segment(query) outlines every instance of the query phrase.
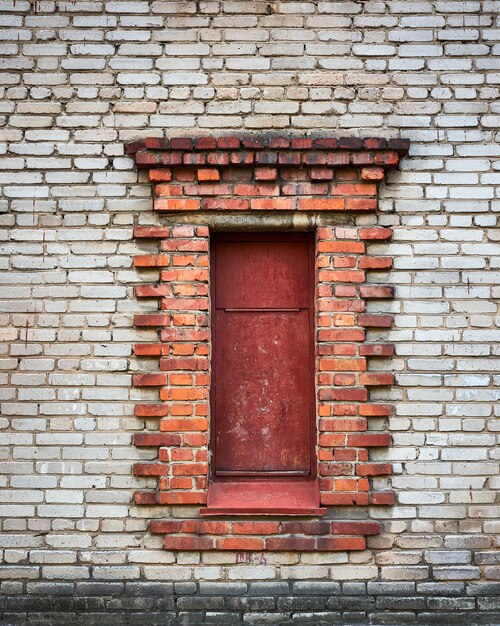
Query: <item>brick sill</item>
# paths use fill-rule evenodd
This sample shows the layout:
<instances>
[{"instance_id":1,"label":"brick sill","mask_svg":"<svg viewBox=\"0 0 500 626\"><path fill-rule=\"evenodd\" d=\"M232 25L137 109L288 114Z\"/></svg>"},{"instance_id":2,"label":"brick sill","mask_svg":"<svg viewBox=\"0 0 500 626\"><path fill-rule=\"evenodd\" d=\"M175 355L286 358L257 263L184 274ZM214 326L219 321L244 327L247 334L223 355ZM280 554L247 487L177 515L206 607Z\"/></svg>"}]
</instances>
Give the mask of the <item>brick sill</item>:
<instances>
[{"instance_id":1,"label":"brick sill","mask_svg":"<svg viewBox=\"0 0 500 626\"><path fill-rule=\"evenodd\" d=\"M200 509L200 516L266 515L285 516L323 516L328 509L320 507L320 500L319 485L317 480L288 480L214 480L209 483L207 502L207 506Z\"/></svg>"}]
</instances>

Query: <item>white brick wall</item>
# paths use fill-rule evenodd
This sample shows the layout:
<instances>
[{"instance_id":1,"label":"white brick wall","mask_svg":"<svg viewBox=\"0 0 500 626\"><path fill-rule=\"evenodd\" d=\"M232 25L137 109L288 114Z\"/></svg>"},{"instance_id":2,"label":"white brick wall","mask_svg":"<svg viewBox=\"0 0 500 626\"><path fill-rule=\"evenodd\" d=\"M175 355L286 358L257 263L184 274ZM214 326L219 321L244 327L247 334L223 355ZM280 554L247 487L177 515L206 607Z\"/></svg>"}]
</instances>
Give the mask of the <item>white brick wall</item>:
<instances>
[{"instance_id":1,"label":"white brick wall","mask_svg":"<svg viewBox=\"0 0 500 626\"><path fill-rule=\"evenodd\" d=\"M301 2L48 1L3 0L0 9L0 212L1 231L0 462L1 552L6 579L45 579L258 580L300 578L405 581L427 580L431 566L436 580L498 580L500 573L487 555L498 547L499 423L497 306L500 250L495 214L500 208L499 86L498 2L399 2L395 1ZM147 136L250 132L263 130L302 134L404 136L412 139L411 155L382 190L380 217L359 217L359 224L394 225L394 243L371 248L397 259L389 280L396 286L396 301L372 308L396 313L395 329L383 335L397 345L392 364L400 386L373 395L394 400L396 410L388 425L395 439L392 449L373 452L373 457L394 462L398 506L369 511L384 524L384 534L370 540L371 549L361 554L269 554L264 565L237 565L232 553L175 554L162 551L160 539L145 532L149 517L166 515L163 509L138 509L130 504L132 492L148 483L131 475L132 462L155 454L132 446L132 435L144 426L132 413L138 398L154 399L155 391L131 389L129 373L148 366L131 357L131 343L152 338L151 332L133 329L133 313L155 306L133 299L133 284L145 280L132 270L133 225L154 223L150 185L124 154L124 142ZM373 282L387 279L374 273Z\"/></svg>"}]
</instances>

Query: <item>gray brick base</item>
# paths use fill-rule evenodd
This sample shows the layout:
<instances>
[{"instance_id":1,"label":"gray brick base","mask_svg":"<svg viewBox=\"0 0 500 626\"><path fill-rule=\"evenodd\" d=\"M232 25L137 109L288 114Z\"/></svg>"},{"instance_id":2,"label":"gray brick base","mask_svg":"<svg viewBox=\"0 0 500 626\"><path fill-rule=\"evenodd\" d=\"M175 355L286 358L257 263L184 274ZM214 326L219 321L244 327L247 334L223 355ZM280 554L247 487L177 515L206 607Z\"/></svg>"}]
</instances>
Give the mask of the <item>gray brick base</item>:
<instances>
[{"instance_id":1,"label":"gray brick base","mask_svg":"<svg viewBox=\"0 0 500 626\"><path fill-rule=\"evenodd\" d=\"M83 582L74 584L29 582L0 597L3 626L25 625L66 626L81 624L88 626L135 625L195 625L214 624L221 625L243 624L259 626L266 624L292 625L301 624L319 625L324 624L383 626L387 625L402 626L408 624L423 626L441 625L500 626L500 583L431 583L394 582L346 583L302 581L298 582L214 583L159 583L143 582L123 583Z\"/></svg>"}]
</instances>

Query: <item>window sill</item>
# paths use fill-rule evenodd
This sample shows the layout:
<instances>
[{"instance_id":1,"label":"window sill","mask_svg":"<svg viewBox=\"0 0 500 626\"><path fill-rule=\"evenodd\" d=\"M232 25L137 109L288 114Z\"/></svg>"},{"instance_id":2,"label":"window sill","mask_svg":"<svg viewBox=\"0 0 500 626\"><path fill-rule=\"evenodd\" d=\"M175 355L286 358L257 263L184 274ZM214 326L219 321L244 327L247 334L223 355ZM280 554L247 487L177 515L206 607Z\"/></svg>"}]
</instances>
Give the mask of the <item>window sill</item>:
<instances>
[{"instance_id":1,"label":"window sill","mask_svg":"<svg viewBox=\"0 0 500 626\"><path fill-rule=\"evenodd\" d=\"M214 480L209 483L207 506L199 510L201 516L258 515L293 516L323 516L328 509L320 506L319 484L317 480L295 480L291 479L283 480L236 480Z\"/></svg>"}]
</instances>

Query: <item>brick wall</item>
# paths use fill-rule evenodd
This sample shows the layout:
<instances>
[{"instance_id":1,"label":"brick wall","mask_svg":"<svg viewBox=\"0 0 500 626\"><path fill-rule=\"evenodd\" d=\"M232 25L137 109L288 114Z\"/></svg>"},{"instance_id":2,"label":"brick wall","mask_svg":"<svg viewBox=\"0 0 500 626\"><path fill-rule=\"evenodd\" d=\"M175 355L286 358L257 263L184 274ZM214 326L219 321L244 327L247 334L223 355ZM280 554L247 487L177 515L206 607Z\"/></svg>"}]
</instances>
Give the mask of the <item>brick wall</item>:
<instances>
[{"instance_id":1,"label":"brick wall","mask_svg":"<svg viewBox=\"0 0 500 626\"><path fill-rule=\"evenodd\" d=\"M0 74L1 294L1 518L2 584L7 622L22 622L31 611L33 623L67 623L75 613L115 613L137 612L137 620L201 623L228 621L298 623L313 612L315 619L409 623L436 620L499 622L498 489L499 485L497 359L498 233L495 229L498 206L498 2L146 2L5 0L0 8ZM393 416L370 417L370 429L392 432L392 448L371 452L372 462L392 463L394 475L373 478L375 489L396 491L396 506L358 508L357 519L379 521L383 533L368 539L368 549L356 552L179 552L162 550L162 538L147 531L148 520L197 516L197 507L137 507L131 500L135 490L155 487L156 478L133 477L132 464L154 461L158 450L133 446L133 436L152 425L149 416L134 416L134 405L158 400L155 388L133 389L131 376L147 373L148 363L132 354L132 344L154 341L156 330L134 328L134 315L157 312L157 301L134 299L133 286L155 279L157 271L133 268L133 256L153 254L157 244L133 240L133 227L160 225L148 178L125 153L124 144L147 137L246 135L270 131L285 135L410 137L411 153L380 189L379 213L349 215L347 225L393 227L394 240L370 246L374 255L395 257L390 275L370 271L369 282L389 282L395 289L395 300L368 302L367 314L394 314L394 328L369 330L370 341L394 343L395 357L371 361L370 372L394 371L397 386L372 392L373 401L395 405ZM353 513L334 506L329 519L340 522Z\"/></svg>"}]
</instances>

